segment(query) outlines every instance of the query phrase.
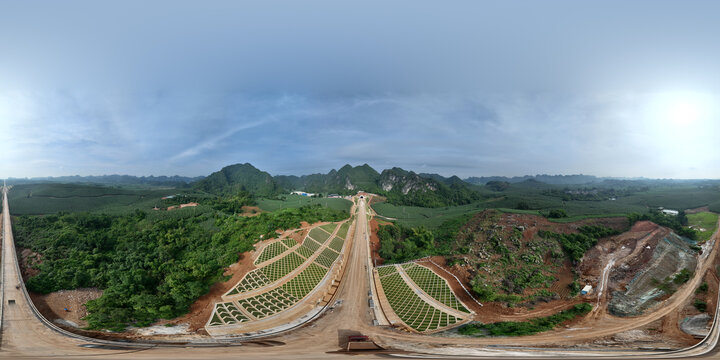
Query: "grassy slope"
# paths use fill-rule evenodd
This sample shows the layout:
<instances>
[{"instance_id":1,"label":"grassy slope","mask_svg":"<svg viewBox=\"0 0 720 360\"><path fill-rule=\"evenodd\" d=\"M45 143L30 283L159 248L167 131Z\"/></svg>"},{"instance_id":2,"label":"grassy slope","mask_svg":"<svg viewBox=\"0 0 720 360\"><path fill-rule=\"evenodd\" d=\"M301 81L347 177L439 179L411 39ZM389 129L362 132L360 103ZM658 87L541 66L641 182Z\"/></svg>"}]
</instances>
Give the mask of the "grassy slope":
<instances>
[{"instance_id":1,"label":"grassy slope","mask_svg":"<svg viewBox=\"0 0 720 360\"><path fill-rule=\"evenodd\" d=\"M698 241L706 241L710 239L710 238L717 228L718 218L719 214L708 212L702 212L700 213L687 215L689 225L693 225L698 226L705 229L706 231L698 233Z\"/></svg>"}]
</instances>

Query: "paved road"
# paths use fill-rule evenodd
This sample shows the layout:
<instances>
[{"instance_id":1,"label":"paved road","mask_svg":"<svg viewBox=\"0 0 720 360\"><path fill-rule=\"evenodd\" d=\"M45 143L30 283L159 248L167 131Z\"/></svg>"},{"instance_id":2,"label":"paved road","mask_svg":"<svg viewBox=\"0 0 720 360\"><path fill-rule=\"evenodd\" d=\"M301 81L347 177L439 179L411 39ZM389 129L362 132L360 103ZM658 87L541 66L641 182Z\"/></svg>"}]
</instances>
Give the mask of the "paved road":
<instances>
[{"instance_id":1,"label":"paved road","mask_svg":"<svg viewBox=\"0 0 720 360\"><path fill-rule=\"evenodd\" d=\"M613 353L542 350L518 350L506 351L482 349L482 341L447 339L408 334L372 326L372 314L368 305L368 265L367 223L365 202L361 199L349 256L349 262L336 299L342 300L342 304L308 326L272 339L285 343L278 346L261 346L257 344L246 344L239 346L204 348L192 347L89 348L84 346L98 343L91 339L68 337L50 329L33 315L32 306L26 301L19 278L7 202L7 190L3 189L2 291L5 298L3 302L2 342L0 346L0 358L73 358L152 359L159 358L193 359L200 358L209 359L233 357L287 359L321 359L338 357L337 351L347 335L355 333L368 334L379 340L385 339L404 344L409 349L413 349L413 344L436 344L444 348L443 343L462 344L466 348L458 347L455 354L463 356L474 355L496 358L500 356L581 358L600 355L618 357L636 356L646 359L650 354L641 354L630 352ZM711 331L714 340L681 353L667 353L668 357L700 354L716 347L720 330L716 327ZM378 357L374 354L366 354L359 357ZM15 304L7 304L10 299L15 300ZM435 352L431 347L427 351Z\"/></svg>"}]
</instances>

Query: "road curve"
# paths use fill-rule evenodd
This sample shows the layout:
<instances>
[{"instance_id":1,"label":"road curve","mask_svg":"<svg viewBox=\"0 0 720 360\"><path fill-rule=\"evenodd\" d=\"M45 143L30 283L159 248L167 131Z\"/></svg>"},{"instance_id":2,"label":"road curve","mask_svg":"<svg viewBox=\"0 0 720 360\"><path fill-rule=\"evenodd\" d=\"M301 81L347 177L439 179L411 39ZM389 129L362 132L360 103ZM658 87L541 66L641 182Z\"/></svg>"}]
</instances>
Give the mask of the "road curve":
<instances>
[{"instance_id":1,"label":"road curve","mask_svg":"<svg viewBox=\"0 0 720 360\"><path fill-rule=\"evenodd\" d=\"M336 296L343 303L308 325L286 334L271 338L283 345L247 343L237 342L235 346L209 347L205 344L187 344L180 347L165 347L154 344L111 342L60 332L33 310L20 276L12 234L7 196L7 188L3 187L2 294L2 341L0 345L0 358L32 358L45 357L68 358L158 359L163 358L190 359L202 358L209 359L234 357L286 359L314 359L337 358L339 349L346 335L357 333L369 335L377 340L386 339L405 344L404 348L412 349L414 344L430 353L455 345L462 346L453 354L394 354L400 356L439 358L476 357L495 358L508 356L535 358L584 358L588 357L621 358L672 358L694 356L706 357L715 355L720 332L717 309L712 329L708 337L696 346L677 351L652 353L631 351L612 352L554 349L510 349L492 348L486 339L450 339L411 334L372 325L373 315L368 305L369 278L368 273L368 225L365 200L360 198L355 224L347 267ZM376 357L380 354L366 353L359 357ZM436 344L438 348L419 346L425 344ZM8 300L15 300L15 304L9 304ZM533 339L541 340L541 336Z\"/></svg>"}]
</instances>

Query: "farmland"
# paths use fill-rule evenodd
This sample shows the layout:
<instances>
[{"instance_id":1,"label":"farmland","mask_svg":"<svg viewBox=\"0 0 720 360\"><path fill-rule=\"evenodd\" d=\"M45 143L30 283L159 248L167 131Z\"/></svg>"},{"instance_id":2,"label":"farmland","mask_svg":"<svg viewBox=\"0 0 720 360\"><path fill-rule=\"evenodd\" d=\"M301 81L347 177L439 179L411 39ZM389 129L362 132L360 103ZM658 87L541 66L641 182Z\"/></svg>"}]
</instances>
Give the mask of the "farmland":
<instances>
[{"instance_id":1,"label":"farmland","mask_svg":"<svg viewBox=\"0 0 720 360\"><path fill-rule=\"evenodd\" d=\"M449 313L429 303L419 296L402 277L395 266L378 267L378 275L384 294L394 313L409 327L419 332L432 331L440 329L461 322L462 318ZM433 293L438 293L432 287L431 283L420 281L424 286Z\"/></svg>"},{"instance_id":2,"label":"farmland","mask_svg":"<svg viewBox=\"0 0 720 360\"><path fill-rule=\"evenodd\" d=\"M262 198L257 200L258 206L265 211L274 211L286 208L297 208L303 206L317 204L336 210L343 211L348 211L352 205L351 201L339 198L315 198L296 195L283 195L281 199L272 199Z\"/></svg>"},{"instance_id":3,"label":"farmland","mask_svg":"<svg viewBox=\"0 0 720 360\"><path fill-rule=\"evenodd\" d=\"M680 210L706 206L720 201L720 192L717 188L693 185L653 186L644 191L639 191L613 200L607 199L595 201L577 200L564 200L560 197L547 195L547 189L561 190L566 187L539 183L531 184L511 184L508 189L501 192L491 192L483 190L488 199L466 205L435 208L428 208L394 205L384 202L371 205L380 217L396 219L398 223L413 227L423 226L433 228L440 226L444 221L461 215L474 213L491 208L514 212L537 214L545 214L552 209L564 209L571 219L559 219L558 221L573 221L595 217L620 216L631 213L646 213L648 209L660 207ZM521 202L528 210L515 210Z\"/></svg>"},{"instance_id":4,"label":"farmland","mask_svg":"<svg viewBox=\"0 0 720 360\"><path fill-rule=\"evenodd\" d=\"M718 214L710 212L699 212L701 213L691 214L687 215L688 221L688 225L692 227L698 231L698 241L706 241L710 239L710 238L717 228L718 224Z\"/></svg>"},{"instance_id":5,"label":"farmland","mask_svg":"<svg viewBox=\"0 0 720 360\"><path fill-rule=\"evenodd\" d=\"M325 230L334 231L338 224L332 223L313 228L304 239L302 245L298 247L296 242L291 246L295 251L288 247L287 238L267 240L255 258L254 264L265 264L245 274L237 284L223 296L223 301L231 300L230 304L237 304L238 312L248 317L248 321L260 320L280 313L298 303L316 289L340 255L340 251L333 250L330 246L343 248L344 239L333 237ZM225 303L215 303L214 311L206 326L214 328L226 325L234 325L244 322L239 320L228 322L220 312L224 310ZM310 233L324 239L322 245L311 238Z\"/></svg>"}]
</instances>

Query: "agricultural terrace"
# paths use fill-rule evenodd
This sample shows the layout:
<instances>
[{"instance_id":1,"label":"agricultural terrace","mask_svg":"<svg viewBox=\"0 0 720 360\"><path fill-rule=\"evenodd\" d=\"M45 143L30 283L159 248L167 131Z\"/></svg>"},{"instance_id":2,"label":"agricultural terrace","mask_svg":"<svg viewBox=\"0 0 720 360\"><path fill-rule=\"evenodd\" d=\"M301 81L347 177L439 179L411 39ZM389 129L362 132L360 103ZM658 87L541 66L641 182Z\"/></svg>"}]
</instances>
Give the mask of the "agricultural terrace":
<instances>
[{"instance_id":1,"label":"agricultural terrace","mask_svg":"<svg viewBox=\"0 0 720 360\"><path fill-rule=\"evenodd\" d=\"M319 227L331 234L333 233L337 226L337 224L331 223L329 224L327 224Z\"/></svg>"},{"instance_id":2,"label":"agricultural terrace","mask_svg":"<svg viewBox=\"0 0 720 360\"><path fill-rule=\"evenodd\" d=\"M255 264L262 264L262 266L247 273L234 288L224 295L234 301L216 303L214 312L207 326L212 327L237 324L262 319L279 313L295 305L317 288L340 255L345 240L331 236L329 232L315 227L305 238L300 247L295 240L290 239L276 240L265 246L255 260ZM319 243L311 238L312 233L324 243ZM332 226L329 231L335 231L336 224L327 224ZM299 269L294 276L290 277L288 275Z\"/></svg>"},{"instance_id":3,"label":"agricultural terrace","mask_svg":"<svg viewBox=\"0 0 720 360\"><path fill-rule=\"evenodd\" d=\"M331 234L319 228L314 228L316 229L311 230L309 234L310 237L314 240L321 244L325 243L329 238Z\"/></svg>"},{"instance_id":4,"label":"agricultural terrace","mask_svg":"<svg viewBox=\"0 0 720 360\"><path fill-rule=\"evenodd\" d=\"M224 303L215 303L215 311L210 323L211 326L228 325L232 325L244 322L249 321L248 317L243 314L232 302L228 302Z\"/></svg>"},{"instance_id":5,"label":"agricultural terrace","mask_svg":"<svg viewBox=\"0 0 720 360\"><path fill-rule=\"evenodd\" d=\"M273 242L264 247L264 248L258 257L256 258L255 263L256 264L262 263L272 259L278 256L289 249L285 246L283 242Z\"/></svg>"},{"instance_id":6,"label":"agricultural terrace","mask_svg":"<svg viewBox=\"0 0 720 360\"><path fill-rule=\"evenodd\" d=\"M281 288L277 288L267 292L245 299L238 300L238 304L241 306L253 316L257 319L261 319L273 315L290 307L300 300L285 291Z\"/></svg>"},{"instance_id":7,"label":"agricultural terrace","mask_svg":"<svg viewBox=\"0 0 720 360\"><path fill-rule=\"evenodd\" d=\"M400 319L407 326L419 332L430 332L456 324L465 320L459 313L468 313L467 309L457 300L446 283L429 269L413 264L406 264L400 267L392 265L377 268L378 276L385 296L393 311ZM407 281L401 274L403 267L413 272L421 285L417 285L411 281ZM430 303L418 294L417 287L425 291L430 296L446 306L441 305L436 302ZM462 312L451 311L450 308L457 310L462 309ZM419 270L412 269L427 269L430 273ZM450 293L444 291L445 286ZM442 282L436 280L435 277L439 278Z\"/></svg>"},{"instance_id":8,"label":"agricultural terrace","mask_svg":"<svg viewBox=\"0 0 720 360\"><path fill-rule=\"evenodd\" d=\"M340 227L337 233L336 232L336 236L341 238L343 239L347 239L347 233L349 229L350 225L350 221L345 221Z\"/></svg>"},{"instance_id":9,"label":"agricultural terrace","mask_svg":"<svg viewBox=\"0 0 720 360\"><path fill-rule=\"evenodd\" d=\"M423 266L411 263L411 266L404 268L404 270L413 282L419 286L423 291L436 300L450 307L459 311L469 313L470 311L465 308L452 291L446 280L439 276L432 270Z\"/></svg>"}]
</instances>

